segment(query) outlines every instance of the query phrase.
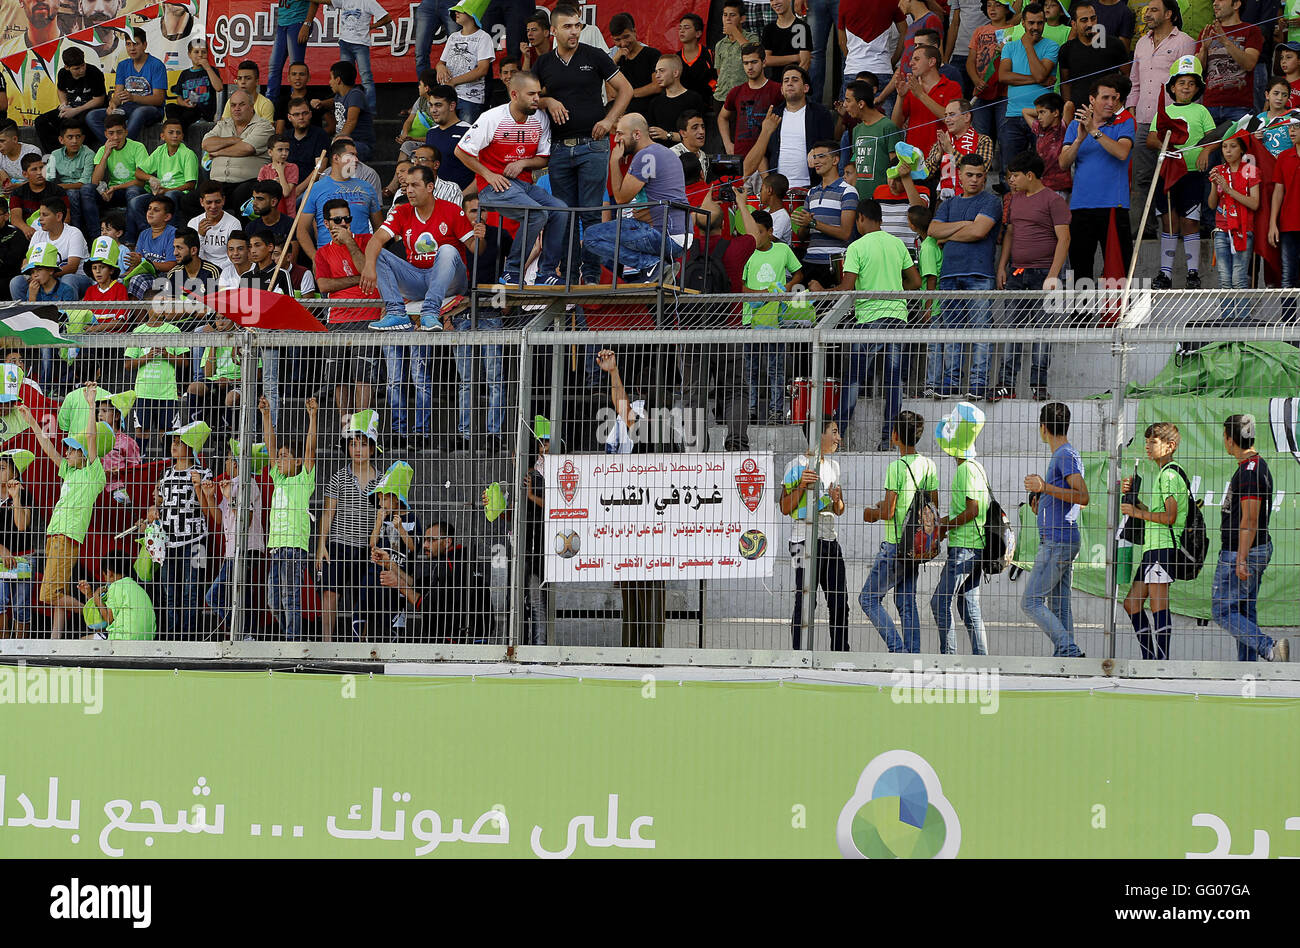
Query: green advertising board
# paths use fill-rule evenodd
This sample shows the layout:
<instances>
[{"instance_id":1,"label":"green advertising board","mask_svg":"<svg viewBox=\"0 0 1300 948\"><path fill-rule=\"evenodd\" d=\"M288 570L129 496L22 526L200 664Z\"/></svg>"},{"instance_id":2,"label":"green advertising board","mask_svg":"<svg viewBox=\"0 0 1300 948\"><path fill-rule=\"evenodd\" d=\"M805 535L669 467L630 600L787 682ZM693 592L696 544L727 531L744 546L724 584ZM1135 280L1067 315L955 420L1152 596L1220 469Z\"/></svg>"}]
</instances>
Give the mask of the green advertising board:
<instances>
[{"instance_id":1,"label":"green advertising board","mask_svg":"<svg viewBox=\"0 0 1300 948\"><path fill-rule=\"evenodd\" d=\"M504 677L450 678L252 673L0 668L0 856L163 857L881 857L1183 857L1189 853L1300 857L1300 806L1294 790L1299 699L1007 690L994 675L937 683L919 674L886 686L675 680L666 668L629 680Z\"/></svg>"}]
</instances>

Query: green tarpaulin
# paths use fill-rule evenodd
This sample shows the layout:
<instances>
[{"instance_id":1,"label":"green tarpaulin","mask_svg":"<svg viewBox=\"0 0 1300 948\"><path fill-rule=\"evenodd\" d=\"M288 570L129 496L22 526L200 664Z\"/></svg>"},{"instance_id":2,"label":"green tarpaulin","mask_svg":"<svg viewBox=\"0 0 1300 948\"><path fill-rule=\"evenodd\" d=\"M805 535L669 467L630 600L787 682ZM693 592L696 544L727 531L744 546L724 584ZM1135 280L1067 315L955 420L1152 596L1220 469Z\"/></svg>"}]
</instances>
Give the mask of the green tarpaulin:
<instances>
[{"instance_id":1,"label":"green tarpaulin","mask_svg":"<svg viewBox=\"0 0 1300 948\"><path fill-rule=\"evenodd\" d=\"M1300 394L1300 349L1284 342L1226 342L1209 344L1195 352L1172 357L1163 370L1147 385L1133 383L1128 386L1125 397L1141 399L1162 396L1190 395L1200 397L1244 397Z\"/></svg>"}]
</instances>

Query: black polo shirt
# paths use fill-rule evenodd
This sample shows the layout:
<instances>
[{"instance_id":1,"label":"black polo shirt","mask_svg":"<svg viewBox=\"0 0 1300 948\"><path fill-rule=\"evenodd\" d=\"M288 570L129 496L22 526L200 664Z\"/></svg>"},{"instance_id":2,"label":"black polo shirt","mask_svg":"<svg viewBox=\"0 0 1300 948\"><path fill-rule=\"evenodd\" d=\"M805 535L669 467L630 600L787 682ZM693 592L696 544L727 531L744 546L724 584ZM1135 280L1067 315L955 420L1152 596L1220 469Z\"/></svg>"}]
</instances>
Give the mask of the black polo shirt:
<instances>
[{"instance_id":1,"label":"black polo shirt","mask_svg":"<svg viewBox=\"0 0 1300 948\"><path fill-rule=\"evenodd\" d=\"M561 60L554 49L539 58L535 72L548 97L556 99L569 111L569 122L552 124L551 137L553 146L563 139L577 137L590 137L594 125L605 117L607 109L602 100L603 85L621 71L607 53L580 42L567 64Z\"/></svg>"},{"instance_id":2,"label":"black polo shirt","mask_svg":"<svg viewBox=\"0 0 1300 948\"><path fill-rule=\"evenodd\" d=\"M299 180L304 181L310 176L322 151L328 151L331 145L331 137L316 125L310 125L303 139L298 139L294 130L289 127L287 134L290 140L289 161L299 168Z\"/></svg>"},{"instance_id":3,"label":"black polo shirt","mask_svg":"<svg viewBox=\"0 0 1300 948\"><path fill-rule=\"evenodd\" d=\"M619 60L619 67L630 83L634 91L639 88L649 84L654 81L654 72L662 52L654 48L644 45L634 59L630 59L625 56ZM645 114L651 97L647 96L639 99L634 97L628 107L627 112Z\"/></svg>"},{"instance_id":4,"label":"black polo shirt","mask_svg":"<svg viewBox=\"0 0 1300 948\"><path fill-rule=\"evenodd\" d=\"M1242 522L1242 500L1254 498L1260 501L1259 521L1252 548L1271 542L1268 527L1273 501L1273 480L1266 462L1256 454L1248 456L1240 462L1230 481L1227 495L1223 499L1221 510L1221 551L1235 553L1238 547L1238 537Z\"/></svg>"}]
</instances>

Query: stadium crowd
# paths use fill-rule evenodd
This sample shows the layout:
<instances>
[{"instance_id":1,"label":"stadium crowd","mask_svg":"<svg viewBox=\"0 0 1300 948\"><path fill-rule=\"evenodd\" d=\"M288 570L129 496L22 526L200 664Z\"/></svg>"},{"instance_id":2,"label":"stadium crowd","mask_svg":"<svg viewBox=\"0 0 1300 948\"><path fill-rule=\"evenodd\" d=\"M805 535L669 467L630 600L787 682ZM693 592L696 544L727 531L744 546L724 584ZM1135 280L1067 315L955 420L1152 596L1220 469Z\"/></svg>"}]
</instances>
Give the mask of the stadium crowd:
<instances>
[{"instance_id":1,"label":"stadium crowd","mask_svg":"<svg viewBox=\"0 0 1300 948\"><path fill-rule=\"evenodd\" d=\"M455 29L421 13L413 63L419 88L393 144L376 140L376 94L368 47L390 16L378 0L331 0L350 12L326 91L314 86L300 47L320 4L280 3L270 76L242 61L228 91L201 36L189 42L190 66L173 85L138 29L111 83L70 46L58 74L60 107L35 123L40 146L24 144L12 122L0 130L5 205L0 224L0 281L14 300L56 307L70 332L180 332L167 307L86 313L75 304L177 299L228 287L376 302L373 307L332 307L329 325L353 331L471 329L464 298L472 285L551 287L604 283L691 285L713 292L1053 289L1127 274L1141 209L1154 182L1152 233L1161 253L1152 288L1203 287L1201 237L1212 237L1218 287L1297 286L1300 239L1300 18L1262 0L1078 0L1067 9L1057 0L853 0L806 5L785 0L725 0L716 45L699 15L681 17L678 50L642 44L633 13L614 15L605 36L564 1L506 26L518 39L501 54L483 20L488 0L464 0L449 9ZM110 488L108 455L131 457L125 420L132 419L147 457L172 461L148 519L166 524L167 542L202 552L165 560L166 630L188 636L199 612L199 566L242 465L232 451L216 481L192 441L220 443L235 431L242 370L233 351L137 346L59 356L47 346L22 384L88 403L89 426L42 448L68 486L49 518ZM382 383L392 443L411 452L469 451L475 350L457 351L457 432L437 442L430 423L434 363L423 348L376 344L377 354L335 361L328 378L351 463L332 479L314 553L327 617L330 591L373 569L393 598L426 601L425 589L377 538L391 529L411 555L450 556L451 526L418 524L398 501L368 501L356 523L346 513L380 477L370 457L380 438L372 388ZM908 384L928 398L994 402L1023 395L1049 402L1051 346L1033 344L1022 386L1023 349L1008 345L998 366L979 332L994 322L989 299L958 298L919 308L894 298L857 301L856 323L881 331L919 321L970 331L970 341L932 346L915 368L888 342L860 343L846 352L835 445L846 431L871 361L883 355L885 412L877 450L915 447L900 401ZM301 635L300 579L312 553L309 502L315 489L316 399L307 399L303 443L275 430L289 410L280 385L311 370L268 349L261 362L259 410L268 457L267 603L284 637ZM750 415L728 423L727 447L745 448L747 420L785 421L784 352L754 344L741 363ZM40 595L57 633L77 606L69 586L85 524L52 533ZM505 455L503 354L485 346L489 437ZM754 331L806 323L799 307L745 302L737 320ZM501 329L511 307L484 306L472 328ZM863 607L894 648L878 598L863 592ZM94 387L134 395L129 410L97 402ZM387 185L369 164L394 148L399 158ZM1049 322L1040 304L1010 308L1016 322ZM1224 319L1250 318L1240 301L1224 300ZM198 154L184 140L196 122L206 123ZM592 348L585 369L592 385L602 368ZM880 596L899 578L871 575ZM113 451L95 449L102 419ZM114 559L102 575L129 577ZM1049 586L1070 580L1059 562ZM218 579L207 605L224 602Z\"/></svg>"}]
</instances>

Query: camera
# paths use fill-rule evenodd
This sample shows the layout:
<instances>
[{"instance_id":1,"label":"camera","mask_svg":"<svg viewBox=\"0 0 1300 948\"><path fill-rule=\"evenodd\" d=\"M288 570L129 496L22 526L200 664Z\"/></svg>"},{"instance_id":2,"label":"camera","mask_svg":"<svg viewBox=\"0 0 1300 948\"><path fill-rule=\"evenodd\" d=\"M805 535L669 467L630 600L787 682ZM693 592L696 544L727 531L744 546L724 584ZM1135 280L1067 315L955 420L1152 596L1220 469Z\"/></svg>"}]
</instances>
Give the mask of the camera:
<instances>
[{"instance_id":1,"label":"camera","mask_svg":"<svg viewBox=\"0 0 1300 948\"><path fill-rule=\"evenodd\" d=\"M718 194L718 203L735 203L734 183L743 178L743 156L722 154L710 156L708 182L711 184L719 181L723 182Z\"/></svg>"}]
</instances>

